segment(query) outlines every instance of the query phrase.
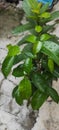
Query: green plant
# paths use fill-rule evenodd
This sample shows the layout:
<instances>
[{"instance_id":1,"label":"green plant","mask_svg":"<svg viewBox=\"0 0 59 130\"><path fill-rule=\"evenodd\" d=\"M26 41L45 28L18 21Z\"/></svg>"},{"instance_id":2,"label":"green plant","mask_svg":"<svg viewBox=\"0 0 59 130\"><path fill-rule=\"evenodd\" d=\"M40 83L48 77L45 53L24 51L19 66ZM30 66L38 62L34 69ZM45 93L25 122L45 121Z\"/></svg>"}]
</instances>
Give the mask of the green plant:
<instances>
[{"instance_id":1,"label":"green plant","mask_svg":"<svg viewBox=\"0 0 59 130\"><path fill-rule=\"evenodd\" d=\"M14 68L12 72L12 75L16 77L22 77L22 79L19 84L19 85L15 87L12 93L13 98L15 98L16 102L21 105L22 104L24 99L28 100L28 104L31 103L33 109L39 109L49 96L57 103L59 102L59 96L57 92L53 87L52 89L52 82L53 80L57 80L59 76L59 38L55 35L51 34L51 31L54 30L57 20L55 19L59 17L59 11L58 11L51 13L47 11L48 7L48 3L47 5L42 5L42 4L37 2L37 0L24 0L23 3L23 8L26 15L27 21L27 23L23 25L16 27L13 33L16 34L26 31L28 31L28 34L19 41L18 43L19 44L14 46L10 45L7 46L8 50L8 53L3 63L2 67L2 71L5 77L7 77L10 72L12 67L15 65L17 65L18 66ZM51 24L48 23L53 20L54 20L55 20L55 22ZM24 47L21 51L21 46L24 45Z\"/></svg>"}]
</instances>

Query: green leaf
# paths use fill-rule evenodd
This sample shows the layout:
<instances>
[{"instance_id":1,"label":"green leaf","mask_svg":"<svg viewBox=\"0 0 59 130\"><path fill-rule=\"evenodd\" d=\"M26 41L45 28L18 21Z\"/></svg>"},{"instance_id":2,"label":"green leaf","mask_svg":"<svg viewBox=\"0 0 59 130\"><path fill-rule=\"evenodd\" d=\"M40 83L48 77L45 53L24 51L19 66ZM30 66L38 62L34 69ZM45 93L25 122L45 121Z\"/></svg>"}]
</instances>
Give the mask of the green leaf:
<instances>
[{"instance_id":1,"label":"green leaf","mask_svg":"<svg viewBox=\"0 0 59 130\"><path fill-rule=\"evenodd\" d=\"M33 45L33 53L36 54L41 50L42 46L42 42L40 41L39 41Z\"/></svg>"},{"instance_id":2,"label":"green leaf","mask_svg":"<svg viewBox=\"0 0 59 130\"><path fill-rule=\"evenodd\" d=\"M56 12L51 13L51 17L50 20L58 19L59 17L59 11L54 11Z\"/></svg>"},{"instance_id":3,"label":"green leaf","mask_svg":"<svg viewBox=\"0 0 59 130\"><path fill-rule=\"evenodd\" d=\"M38 89L34 94L32 98L31 104L33 109L36 110L40 108L47 99L48 97L48 95L40 92Z\"/></svg>"},{"instance_id":4,"label":"green leaf","mask_svg":"<svg viewBox=\"0 0 59 130\"><path fill-rule=\"evenodd\" d=\"M59 65L59 45L58 45L55 43L51 41L45 41L41 50L42 50L43 53L47 55L58 65Z\"/></svg>"},{"instance_id":5,"label":"green leaf","mask_svg":"<svg viewBox=\"0 0 59 130\"><path fill-rule=\"evenodd\" d=\"M32 14L31 10L31 6L29 0L24 0L23 3L23 9L26 15L26 16L30 16Z\"/></svg>"},{"instance_id":6,"label":"green leaf","mask_svg":"<svg viewBox=\"0 0 59 130\"><path fill-rule=\"evenodd\" d=\"M59 78L59 72L55 70L54 71L53 75L58 78Z\"/></svg>"},{"instance_id":7,"label":"green leaf","mask_svg":"<svg viewBox=\"0 0 59 130\"><path fill-rule=\"evenodd\" d=\"M42 4L40 2L39 4L37 0L33 1L35 0L29 0L29 2L31 6L32 9L40 9L40 8ZM34 4L33 5L33 3L34 3Z\"/></svg>"},{"instance_id":8,"label":"green leaf","mask_svg":"<svg viewBox=\"0 0 59 130\"><path fill-rule=\"evenodd\" d=\"M43 28L42 33L47 33L45 32L52 31L54 28L55 24L51 24L53 25L44 25Z\"/></svg>"},{"instance_id":9,"label":"green leaf","mask_svg":"<svg viewBox=\"0 0 59 130\"><path fill-rule=\"evenodd\" d=\"M24 70L26 73L30 73L32 69L33 65L32 63L32 59L31 58L27 58L24 63Z\"/></svg>"},{"instance_id":10,"label":"green leaf","mask_svg":"<svg viewBox=\"0 0 59 130\"><path fill-rule=\"evenodd\" d=\"M47 34L42 34L40 38L41 41L46 41L51 38L51 35L46 33Z\"/></svg>"},{"instance_id":11,"label":"green leaf","mask_svg":"<svg viewBox=\"0 0 59 130\"><path fill-rule=\"evenodd\" d=\"M26 39L27 42L35 43L36 41L36 36L34 35L29 35Z\"/></svg>"},{"instance_id":12,"label":"green leaf","mask_svg":"<svg viewBox=\"0 0 59 130\"><path fill-rule=\"evenodd\" d=\"M32 48L33 44L31 43L29 44L25 44L27 45L23 48L22 53L24 53L31 52L32 54Z\"/></svg>"},{"instance_id":13,"label":"green leaf","mask_svg":"<svg viewBox=\"0 0 59 130\"><path fill-rule=\"evenodd\" d=\"M15 55L14 65L20 62L20 61L24 61L23 60L28 58L30 56L26 54L31 53L32 53L32 44L30 43L31 44L27 44L22 51L21 54L17 55L16 57Z\"/></svg>"},{"instance_id":14,"label":"green leaf","mask_svg":"<svg viewBox=\"0 0 59 130\"><path fill-rule=\"evenodd\" d=\"M30 80L26 77L25 78L21 80L20 84L14 88L12 95L15 99L18 104L21 105L22 105L24 99L29 99L32 93L32 89Z\"/></svg>"},{"instance_id":15,"label":"green leaf","mask_svg":"<svg viewBox=\"0 0 59 130\"><path fill-rule=\"evenodd\" d=\"M59 102L59 96L56 90L50 87L48 87L47 92L52 99L57 103Z\"/></svg>"},{"instance_id":16,"label":"green leaf","mask_svg":"<svg viewBox=\"0 0 59 130\"><path fill-rule=\"evenodd\" d=\"M40 12L41 14L45 12L49 7L49 3L45 4L41 7Z\"/></svg>"},{"instance_id":17,"label":"green leaf","mask_svg":"<svg viewBox=\"0 0 59 130\"><path fill-rule=\"evenodd\" d=\"M25 54L28 58L32 58L32 60L35 56L30 52L25 52Z\"/></svg>"},{"instance_id":18,"label":"green leaf","mask_svg":"<svg viewBox=\"0 0 59 130\"><path fill-rule=\"evenodd\" d=\"M51 16L52 15L48 12L45 12L41 14L40 17L43 18L50 18Z\"/></svg>"},{"instance_id":19,"label":"green leaf","mask_svg":"<svg viewBox=\"0 0 59 130\"><path fill-rule=\"evenodd\" d=\"M12 75L16 76L14 77L19 77L24 76L24 71L23 64L21 64L14 69L13 70Z\"/></svg>"},{"instance_id":20,"label":"green leaf","mask_svg":"<svg viewBox=\"0 0 59 130\"><path fill-rule=\"evenodd\" d=\"M7 47L8 51L12 46L11 44L8 44Z\"/></svg>"},{"instance_id":21,"label":"green leaf","mask_svg":"<svg viewBox=\"0 0 59 130\"><path fill-rule=\"evenodd\" d=\"M38 25L35 27L35 31L38 32L38 33L42 31L42 27Z\"/></svg>"},{"instance_id":22,"label":"green leaf","mask_svg":"<svg viewBox=\"0 0 59 130\"><path fill-rule=\"evenodd\" d=\"M14 65L20 62L21 61L22 61L28 57L23 53L22 53L20 54L16 56L15 55Z\"/></svg>"},{"instance_id":23,"label":"green leaf","mask_svg":"<svg viewBox=\"0 0 59 130\"><path fill-rule=\"evenodd\" d=\"M58 78L59 78L59 66L55 65L54 68L54 70L53 75Z\"/></svg>"},{"instance_id":24,"label":"green leaf","mask_svg":"<svg viewBox=\"0 0 59 130\"><path fill-rule=\"evenodd\" d=\"M26 44L27 38L29 38L31 36L29 35L25 36L16 44L21 45Z\"/></svg>"},{"instance_id":25,"label":"green leaf","mask_svg":"<svg viewBox=\"0 0 59 130\"><path fill-rule=\"evenodd\" d=\"M48 87L47 83L46 82L44 78L43 80L43 76L42 78L41 74L37 74L33 73L31 79L32 79L32 83L42 92L45 93Z\"/></svg>"},{"instance_id":26,"label":"green leaf","mask_svg":"<svg viewBox=\"0 0 59 130\"><path fill-rule=\"evenodd\" d=\"M13 99L15 96L15 94L18 88L18 86L17 86L13 89L12 94Z\"/></svg>"},{"instance_id":27,"label":"green leaf","mask_svg":"<svg viewBox=\"0 0 59 130\"><path fill-rule=\"evenodd\" d=\"M54 63L52 59L48 59L48 67L51 73L53 73L54 69Z\"/></svg>"},{"instance_id":28,"label":"green leaf","mask_svg":"<svg viewBox=\"0 0 59 130\"><path fill-rule=\"evenodd\" d=\"M25 31L32 29L33 27L31 24L27 23L23 25L21 25L19 26L14 29L12 33L14 34L18 34Z\"/></svg>"},{"instance_id":29,"label":"green leaf","mask_svg":"<svg viewBox=\"0 0 59 130\"><path fill-rule=\"evenodd\" d=\"M21 95L20 94L19 90L17 88L17 91L15 93L15 99L17 103L17 104L22 105L23 103L23 99Z\"/></svg>"},{"instance_id":30,"label":"green leaf","mask_svg":"<svg viewBox=\"0 0 59 130\"><path fill-rule=\"evenodd\" d=\"M7 77L10 72L14 62L14 58L15 59L13 55L13 57L9 57L7 56L3 62L2 67L2 71L5 77Z\"/></svg>"},{"instance_id":31,"label":"green leaf","mask_svg":"<svg viewBox=\"0 0 59 130\"><path fill-rule=\"evenodd\" d=\"M22 99L29 99L32 93L32 89L30 80L26 77L22 80L21 81L19 85L19 88L18 88L20 95Z\"/></svg>"},{"instance_id":32,"label":"green leaf","mask_svg":"<svg viewBox=\"0 0 59 130\"><path fill-rule=\"evenodd\" d=\"M32 0L32 12L36 14L40 14L40 9L42 5L42 3L38 3L37 0L35 4L34 1L35 0ZM34 4L33 5L33 3L34 3Z\"/></svg>"},{"instance_id":33,"label":"green leaf","mask_svg":"<svg viewBox=\"0 0 59 130\"><path fill-rule=\"evenodd\" d=\"M7 46L7 47L9 51L8 52L8 56L11 57L9 56L14 56L20 53L20 49L19 46L15 45L14 46L10 45Z\"/></svg>"}]
</instances>

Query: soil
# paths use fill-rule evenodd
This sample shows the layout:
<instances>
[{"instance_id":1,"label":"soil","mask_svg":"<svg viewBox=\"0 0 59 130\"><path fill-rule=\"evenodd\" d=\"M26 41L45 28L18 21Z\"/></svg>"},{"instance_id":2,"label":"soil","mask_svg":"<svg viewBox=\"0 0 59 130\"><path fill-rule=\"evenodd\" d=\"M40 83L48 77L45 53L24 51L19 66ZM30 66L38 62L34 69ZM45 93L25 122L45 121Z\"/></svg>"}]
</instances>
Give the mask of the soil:
<instances>
[{"instance_id":1,"label":"soil","mask_svg":"<svg viewBox=\"0 0 59 130\"><path fill-rule=\"evenodd\" d=\"M9 5L5 8L2 9L1 7L0 12L0 38L4 37L8 37L8 35L11 35L12 30L17 26L19 26L23 17L23 13L24 14L22 9L16 8L16 6L14 5L10 5L12 4Z\"/></svg>"}]
</instances>

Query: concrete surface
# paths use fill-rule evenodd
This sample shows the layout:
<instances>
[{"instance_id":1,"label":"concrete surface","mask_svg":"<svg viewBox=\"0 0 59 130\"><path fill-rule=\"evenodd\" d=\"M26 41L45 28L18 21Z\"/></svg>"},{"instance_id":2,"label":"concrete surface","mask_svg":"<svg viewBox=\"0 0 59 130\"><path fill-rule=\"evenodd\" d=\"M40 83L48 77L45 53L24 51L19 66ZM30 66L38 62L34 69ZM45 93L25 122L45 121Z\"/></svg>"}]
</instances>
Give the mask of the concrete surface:
<instances>
[{"instance_id":1,"label":"concrete surface","mask_svg":"<svg viewBox=\"0 0 59 130\"><path fill-rule=\"evenodd\" d=\"M33 112L31 108L27 108L26 106L27 102L25 101L23 105L24 106L21 106L17 105L14 99L12 99L12 91L15 86L19 83L19 78L16 78L11 75L9 75L7 79L5 79L1 71L1 69L2 63L7 53L6 45L10 43L15 44L16 44L17 40L18 40L20 39L18 38L22 36L14 37L14 35L12 38L10 34L6 35L8 34L4 35L3 34L2 39L0 35L0 130L59 130L59 103L57 106L57 104L53 102L49 102L49 100L46 102L44 104L40 109L38 113L38 118L37 116L37 112ZM53 86L59 91L59 80L57 84L54 80ZM59 25L57 26L56 27L55 33L59 36ZM59 10L59 2L54 8L54 10ZM24 34L21 35L23 36ZM4 31L3 33L5 33ZM36 122L35 120L36 118Z\"/></svg>"}]
</instances>

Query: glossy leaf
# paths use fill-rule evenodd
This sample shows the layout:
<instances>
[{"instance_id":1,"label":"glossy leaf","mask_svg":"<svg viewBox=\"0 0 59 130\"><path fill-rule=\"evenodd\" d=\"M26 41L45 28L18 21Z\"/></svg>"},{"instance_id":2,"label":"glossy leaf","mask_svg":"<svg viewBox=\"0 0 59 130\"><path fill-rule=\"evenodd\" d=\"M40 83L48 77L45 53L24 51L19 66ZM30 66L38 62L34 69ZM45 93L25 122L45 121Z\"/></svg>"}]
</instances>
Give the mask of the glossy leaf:
<instances>
[{"instance_id":1,"label":"glossy leaf","mask_svg":"<svg viewBox=\"0 0 59 130\"><path fill-rule=\"evenodd\" d=\"M21 61L22 61L28 57L23 53L22 53L20 54L16 56L15 55L14 65L20 62Z\"/></svg>"},{"instance_id":2,"label":"glossy leaf","mask_svg":"<svg viewBox=\"0 0 59 130\"><path fill-rule=\"evenodd\" d=\"M32 98L31 104L33 109L36 110L40 108L47 99L48 97L48 95L40 92L38 89L34 94Z\"/></svg>"},{"instance_id":3,"label":"glossy leaf","mask_svg":"<svg viewBox=\"0 0 59 130\"><path fill-rule=\"evenodd\" d=\"M20 64L20 65L13 69L12 75L16 76L14 77L19 77L24 76L24 71L23 64Z\"/></svg>"},{"instance_id":4,"label":"glossy leaf","mask_svg":"<svg viewBox=\"0 0 59 130\"><path fill-rule=\"evenodd\" d=\"M47 92L52 99L57 103L59 102L59 96L56 90L50 87L48 87Z\"/></svg>"},{"instance_id":5,"label":"glossy leaf","mask_svg":"<svg viewBox=\"0 0 59 130\"><path fill-rule=\"evenodd\" d=\"M25 54L28 58L32 58L32 60L35 56L30 52L25 52Z\"/></svg>"},{"instance_id":6,"label":"glossy leaf","mask_svg":"<svg viewBox=\"0 0 59 130\"><path fill-rule=\"evenodd\" d=\"M31 58L27 58L24 63L24 70L26 73L30 73L33 66L32 61L32 59Z\"/></svg>"},{"instance_id":7,"label":"glossy leaf","mask_svg":"<svg viewBox=\"0 0 59 130\"><path fill-rule=\"evenodd\" d=\"M23 99L18 89L17 90L15 93L15 101L18 103L16 104L22 105L23 103Z\"/></svg>"},{"instance_id":8,"label":"glossy leaf","mask_svg":"<svg viewBox=\"0 0 59 130\"><path fill-rule=\"evenodd\" d=\"M12 94L13 99L15 96L15 94L18 88L18 86L17 86L13 89Z\"/></svg>"},{"instance_id":9,"label":"glossy leaf","mask_svg":"<svg viewBox=\"0 0 59 130\"><path fill-rule=\"evenodd\" d=\"M55 43L51 41L45 41L42 48L42 52L47 55L58 65L59 65L59 45L58 45Z\"/></svg>"},{"instance_id":10,"label":"glossy leaf","mask_svg":"<svg viewBox=\"0 0 59 130\"><path fill-rule=\"evenodd\" d=\"M13 65L15 57L14 59L14 55L13 57L9 57L7 56L3 62L2 67L2 71L5 77L7 77L9 74Z\"/></svg>"},{"instance_id":11,"label":"glossy leaf","mask_svg":"<svg viewBox=\"0 0 59 130\"><path fill-rule=\"evenodd\" d=\"M46 93L46 91L48 87L48 86L46 82L41 75L42 74L37 74L33 73L31 78L33 83L40 91L44 93L45 91Z\"/></svg>"},{"instance_id":12,"label":"glossy leaf","mask_svg":"<svg viewBox=\"0 0 59 130\"><path fill-rule=\"evenodd\" d=\"M42 46L42 42L40 41L39 41L33 45L33 53L36 54L41 50Z\"/></svg>"},{"instance_id":13,"label":"glossy leaf","mask_svg":"<svg viewBox=\"0 0 59 130\"><path fill-rule=\"evenodd\" d=\"M29 99L32 93L32 89L30 80L26 77L22 80L21 81L19 85L19 88L18 89L22 99Z\"/></svg>"}]
</instances>

